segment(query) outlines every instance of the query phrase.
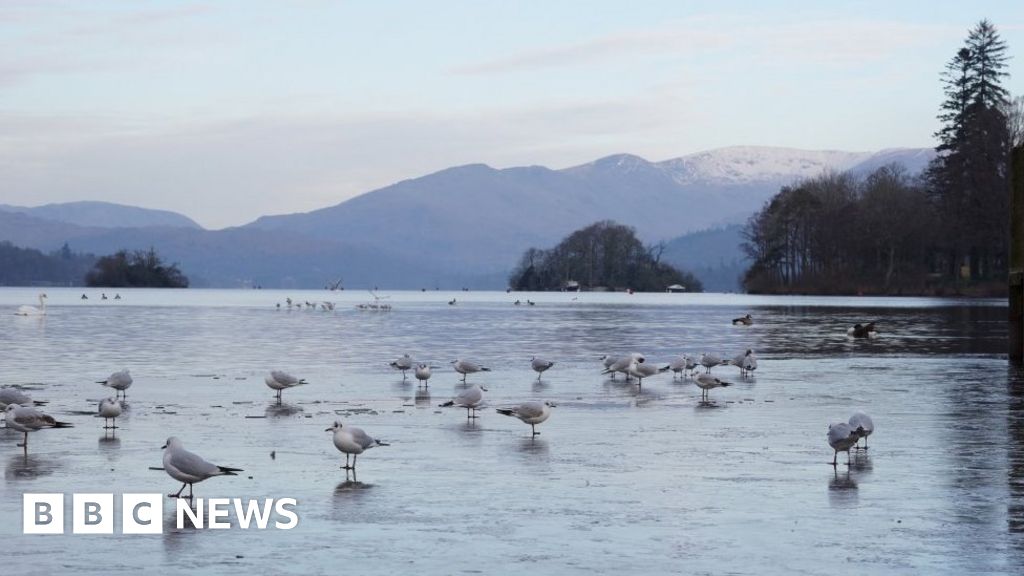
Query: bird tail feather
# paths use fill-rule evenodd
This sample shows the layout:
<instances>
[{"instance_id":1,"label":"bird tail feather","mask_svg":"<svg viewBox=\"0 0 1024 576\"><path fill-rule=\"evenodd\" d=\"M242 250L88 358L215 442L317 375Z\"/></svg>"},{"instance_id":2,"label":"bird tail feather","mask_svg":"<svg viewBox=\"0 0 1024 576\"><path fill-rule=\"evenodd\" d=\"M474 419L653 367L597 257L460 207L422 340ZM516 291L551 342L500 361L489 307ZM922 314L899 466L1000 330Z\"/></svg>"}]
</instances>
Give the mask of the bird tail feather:
<instances>
[{"instance_id":1,"label":"bird tail feather","mask_svg":"<svg viewBox=\"0 0 1024 576\"><path fill-rule=\"evenodd\" d=\"M508 416L512 416L514 415L514 411L512 409L498 408L495 410L500 414L502 414Z\"/></svg>"},{"instance_id":2,"label":"bird tail feather","mask_svg":"<svg viewBox=\"0 0 1024 576\"><path fill-rule=\"evenodd\" d=\"M454 401L448 401L448 402L441 404L439 404L439 407L447 407L452 406L454 405Z\"/></svg>"},{"instance_id":3,"label":"bird tail feather","mask_svg":"<svg viewBox=\"0 0 1024 576\"><path fill-rule=\"evenodd\" d=\"M244 471L241 469L221 466L217 466L222 475L237 475L237 471L238 472Z\"/></svg>"}]
</instances>

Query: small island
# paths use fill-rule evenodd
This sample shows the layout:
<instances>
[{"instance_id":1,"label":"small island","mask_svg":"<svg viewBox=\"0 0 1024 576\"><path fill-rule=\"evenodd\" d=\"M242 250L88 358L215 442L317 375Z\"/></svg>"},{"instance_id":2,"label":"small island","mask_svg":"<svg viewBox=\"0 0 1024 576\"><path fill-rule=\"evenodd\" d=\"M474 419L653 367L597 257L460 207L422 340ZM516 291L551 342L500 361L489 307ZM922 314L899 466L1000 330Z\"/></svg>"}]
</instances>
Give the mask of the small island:
<instances>
[{"instance_id":1,"label":"small island","mask_svg":"<svg viewBox=\"0 0 1024 576\"><path fill-rule=\"evenodd\" d=\"M177 264L165 265L152 247L146 251L141 250L130 252L126 250L121 250L111 255L99 258L91 271L86 274L85 282L88 287L137 287L160 288L188 288L189 279L178 269Z\"/></svg>"}]
</instances>

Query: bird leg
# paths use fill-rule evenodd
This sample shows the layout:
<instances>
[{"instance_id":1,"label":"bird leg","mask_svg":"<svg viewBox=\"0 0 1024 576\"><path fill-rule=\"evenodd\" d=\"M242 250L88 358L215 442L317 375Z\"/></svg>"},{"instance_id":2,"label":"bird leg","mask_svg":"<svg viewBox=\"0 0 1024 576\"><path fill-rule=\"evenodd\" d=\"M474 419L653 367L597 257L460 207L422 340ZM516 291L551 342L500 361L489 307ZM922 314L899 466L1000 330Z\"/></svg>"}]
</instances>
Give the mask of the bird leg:
<instances>
[{"instance_id":1,"label":"bird leg","mask_svg":"<svg viewBox=\"0 0 1024 576\"><path fill-rule=\"evenodd\" d=\"M531 424L532 435L535 436L541 434L535 430L535 425L533 424Z\"/></svg>"},{"instance_id":2,"label":"bird leg","mask_svg":"<svg viewBox=\"0 0 1024 576\"><path fill-rule=\"evenodd\" d=\"M189 483L189 494L187 498L191 501L193 498L193 483Z\"/></svg>"},{"instance_id":3,"label":"bird leg","mask_svg":"<svg viewBox=\"0 0 1024 576\"><path fill-rule=\"evenodd\" d=\"M187 483L182 482L184 483L177 493L173 494L169 494L168 497L177 498L181 497L181 494L184 489L185 488Z\"/></svg>"},{"instance_id":4,"label":"bird leg","mask_svg":"<svg viewBox=\"0 0 1024 576\"><path fill-rule=\"evenodd\" d=\"M352 468L349 463L350 455L346 453L346 463L343 469L347 470L351 470Z\"/></svg>"},{"instance_id":5,"label":"bird leg","mask_svg":"<svg viewBox=\"0 0 1024 576\"><path fill-rule=\"evenodd\" d=\"M832 463L830 464L835 468L837 465L837 458L838 450L834 451L834 458Z\"/></svg>"},{"instance_id":6,"label":"bird leg","mask_svg":"<svg viewBox=\"0 0 1024 576\"><path fill-rule=\"evenodd\" d=\"M355 473L356 463L358 454L354 454L356 455L353 455L352 468L353 474Z\"/></svg>"},{"instance_id":7,"label":"bird leg","mask_svg":"<svg viewBox=\"0 0 1024 576\"><path fill-rule=\"evenodd\" d=\"M26 452L27 452L27 444L28 432L24 432L24 439L23 443L16 444L18 445L16 446L23 447L24 447Z\"/></svg>"}]
</instances>

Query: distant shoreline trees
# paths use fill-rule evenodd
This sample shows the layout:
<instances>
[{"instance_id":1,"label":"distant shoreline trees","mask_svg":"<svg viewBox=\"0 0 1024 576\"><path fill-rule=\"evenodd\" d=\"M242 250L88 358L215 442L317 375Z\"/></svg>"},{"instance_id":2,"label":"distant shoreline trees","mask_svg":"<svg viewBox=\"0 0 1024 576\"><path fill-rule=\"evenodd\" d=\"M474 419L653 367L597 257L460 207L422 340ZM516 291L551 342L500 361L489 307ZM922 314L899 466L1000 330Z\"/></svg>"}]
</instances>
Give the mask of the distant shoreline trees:
<instances>
[{"instance_id":1,"label":"distant shoreline trees","mask_svg":"<svg viewBox=\"0 0 1024 576\"><path fill-rule=\"evenodd\" d=\"M85 274L95 264L96 258L93 254L73 253L66 242L59 250L47 254L35 249L19 247L3 240L0 244L0 285L14 286L37 285L57 285L70 286L81 285Z\"/></svg>"},{"instance_id":2,"label":"distant shoreline trees","mask_svg":"<svg viewBox=\"0 0 1024 576\"><path fill-rule=\"evenodd\" d=\"M153 248L147 251L140 250L132 252L121 250L112 255L102 257L97 260L94 267L85 277L86 285L90 287L140 287L163 288L188 288L189 279L178 269L177 264L165 265Z\"/></svg>"},{"instance_id":3,"label":"distant shoreline trees","mask_svg":"<svg viewBox=\"0 0 1024 576\"><path fill-rule=\"evenodd\" d=\"M911 179L898 166L885 166L861 181L849 174L827 174L785 187L746 223L744 249L754 262L743 278L744 289L757 293L868 294L938 294L953 293L986 296L1005 296L1009 241L1009 157L1012 146L1021 144L1024 121L1024 102L1013 100L999 82L1006 75L1006 46L991 23L984 19L972 28L964 45L947 65L942 77L946 99L940 107L937 156L920 179Z\"/></svg>"},{"instance_id":4,"label":"distant shoreline trees","mask_svg":"<svg viewBox=\"0 0 1024 576\"><path fill-rule=\"evenodd\" d=\"M610 221L601 221L571 233L556 246L547 250L531 248L525 252L510 278L510 285L513 290L546 291L580 288L586 290L596 289L650 291L664 291L671 285L682 285L687 292L700 292L704 289L696 277L660 261L663 246L645 247L636 236L633 228Z\"/></svg>"}]
</instances>

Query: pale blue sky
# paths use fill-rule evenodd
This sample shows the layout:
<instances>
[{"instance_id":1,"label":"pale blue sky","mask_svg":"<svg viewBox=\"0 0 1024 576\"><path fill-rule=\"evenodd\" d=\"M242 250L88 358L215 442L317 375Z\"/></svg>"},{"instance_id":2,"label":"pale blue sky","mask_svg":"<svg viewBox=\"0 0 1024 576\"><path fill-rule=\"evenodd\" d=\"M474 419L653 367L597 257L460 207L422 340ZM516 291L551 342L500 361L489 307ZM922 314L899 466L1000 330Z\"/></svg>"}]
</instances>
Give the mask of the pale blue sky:
<instances>
[{"instance_id":1,"label":"pale blue sky","mask_svg":"<svg viewBox=\"0 0 1024 576\"><path fill-rule=\"evenodd\" d=\"M561 168L621 151L657 161L723 146L747 144L859 151L932 145L941 93L938 74L976 21L989 17L1010 46L1010 92L1024 94L1024 2L778 2L586 1L512 2L367 2L298 0L290 2L3 1L0 14L0 202L31 205L88 198L182 211L210 228L242 224L262 214L303 211L330 205L371 189L454 165L482 162L498 167L532 164Z\"/></svg>"}]
</instances>

